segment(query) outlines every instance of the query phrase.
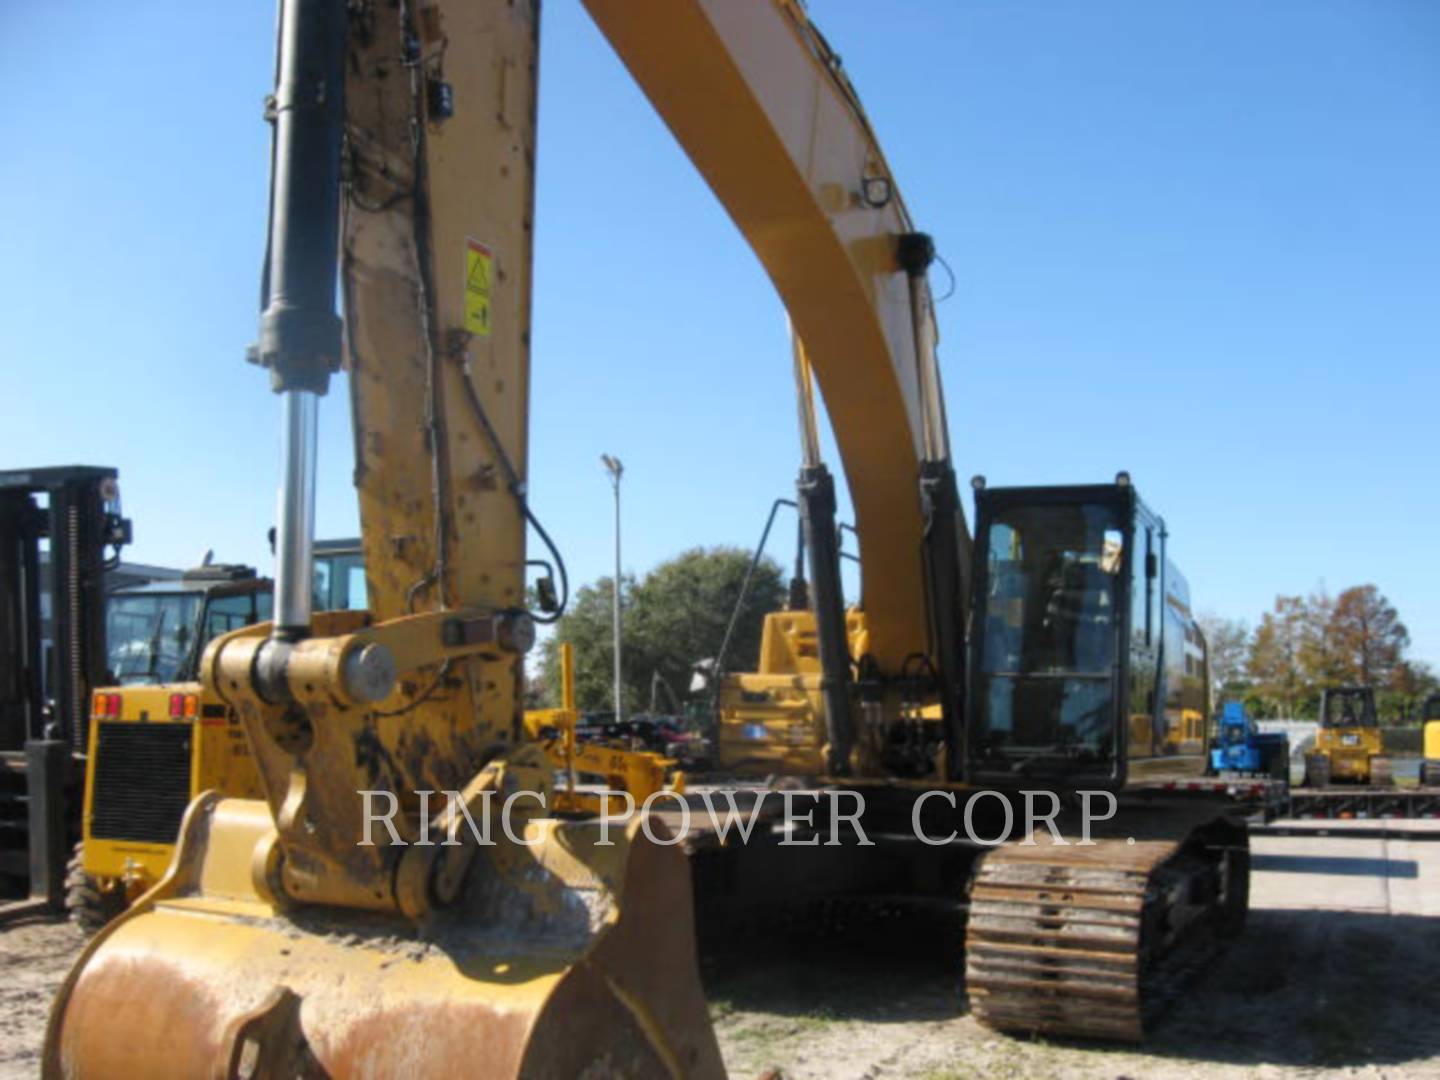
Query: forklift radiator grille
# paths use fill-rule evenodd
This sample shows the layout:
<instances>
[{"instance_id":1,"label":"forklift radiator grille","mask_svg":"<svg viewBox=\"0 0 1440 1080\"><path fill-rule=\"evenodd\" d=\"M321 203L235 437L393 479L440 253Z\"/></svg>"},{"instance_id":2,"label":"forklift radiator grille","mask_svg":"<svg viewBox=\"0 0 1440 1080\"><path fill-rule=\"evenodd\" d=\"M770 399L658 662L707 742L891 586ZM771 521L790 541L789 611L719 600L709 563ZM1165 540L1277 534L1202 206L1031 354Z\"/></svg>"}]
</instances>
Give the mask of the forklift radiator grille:
<instances>
[{"instance_id":1,"label":"forklift radiator grille","mask_svg":"<svg viewBox=\"0 0 1440 1080\"><path fill-rule=\"evenodd\" d=\"M176 842L182 817L190 799L191 779L191 724L185 723L100 722L98 734L90 835L98 839L172 844Z\"/></svg>"}]
</instances>

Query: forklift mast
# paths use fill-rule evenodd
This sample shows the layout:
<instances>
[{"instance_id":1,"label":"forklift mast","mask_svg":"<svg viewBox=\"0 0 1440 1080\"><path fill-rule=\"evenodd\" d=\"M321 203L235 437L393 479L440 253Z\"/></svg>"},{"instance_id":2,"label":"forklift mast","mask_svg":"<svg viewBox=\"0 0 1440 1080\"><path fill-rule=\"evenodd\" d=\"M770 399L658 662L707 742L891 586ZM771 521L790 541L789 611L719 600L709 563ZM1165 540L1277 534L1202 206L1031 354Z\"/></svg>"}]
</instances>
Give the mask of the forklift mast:
<instances>
[{"instance_id":1,"label":"forklift mast","mask_svg":"<svg viewBox=\"0 0 1440 1080\"><path fill-rule=\"evenodd\" d=\"M0 687L0 876L6 896L15 892L13 882L50 906L58 906L62 894L65 861L78 821L75 787L84 770L71 765L87 746L90 692L105 675L104 576L131 537L130 522L119 515L117 472L114 468L71 466L0 472Z\"/></svg>"},{"instance_id":2,"label":"forklift mast","mask_svg":"<svg viewBox=\"0 0 1440 1080\"><path fill-rule=\"evenodd\" d=\"M74 752L82 753L86 744L89 692L104 679L104 576L131 537L130 522L118 514L117 471L111 467L74 466L0 472L0 622L8 645L0 654L0 751L20 751L27 740L52 738L67 742ZM48 570L42 567L42 544L48 555Z\"/></svg>"}]
</instances>

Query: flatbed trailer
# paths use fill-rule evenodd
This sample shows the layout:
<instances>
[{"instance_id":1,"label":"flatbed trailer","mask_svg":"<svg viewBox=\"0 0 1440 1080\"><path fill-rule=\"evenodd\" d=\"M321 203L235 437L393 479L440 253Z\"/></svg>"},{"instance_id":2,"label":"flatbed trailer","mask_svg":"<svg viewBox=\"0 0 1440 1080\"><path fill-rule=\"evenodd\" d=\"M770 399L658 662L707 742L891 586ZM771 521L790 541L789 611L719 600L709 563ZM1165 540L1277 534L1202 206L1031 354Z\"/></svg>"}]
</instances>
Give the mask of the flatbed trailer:
<instances>
[{"instance_id":1,"label":"flatbed trailer","mask_svg":"<svg viewBox=\"0 0 1440 1080\"><path fill-rule=\"evenodd\" d=\"M1230 777L1222 775L1151 781L1133 787L1138 792L1165 792L1208 793L1218 798L1250 808L1247 818L1252 824L1261 824L1289 814L1291 789L1287 781L1261 777Z\"/></svg>"},{"instance_id":2,"label":"flatbed trailer","mask_svg":"<svg viewBox=\"0 0 1440 1080\"><path fill-rule=\"evenodd\" d=\"M1289 795L1289 810L1287 816L1296 819L1362 820L1369 819L1440 819L1440 787L1350 786L1335 785L1321 788L1291 788Z\"/></svg>"},{"instance_id":3,"label":"flatbed trailer","mask_svg":"<svg viewBox=\"0 0 1440 1080\"><path fill-rule=\"evenodd\" d=\"M1211 791L1223 792L1239 801L1256 804L1262 816L1252 819L1252 824L1262 824L1281 819L1316 820L1440 819L1440 786L1402 787L1391 785L1333 785L1315 788L1293 787L1284 781L1261 778L1209 776L1201 778L1165 781L1153 786L1166 790Z\"/></svg>"}]
</instances>

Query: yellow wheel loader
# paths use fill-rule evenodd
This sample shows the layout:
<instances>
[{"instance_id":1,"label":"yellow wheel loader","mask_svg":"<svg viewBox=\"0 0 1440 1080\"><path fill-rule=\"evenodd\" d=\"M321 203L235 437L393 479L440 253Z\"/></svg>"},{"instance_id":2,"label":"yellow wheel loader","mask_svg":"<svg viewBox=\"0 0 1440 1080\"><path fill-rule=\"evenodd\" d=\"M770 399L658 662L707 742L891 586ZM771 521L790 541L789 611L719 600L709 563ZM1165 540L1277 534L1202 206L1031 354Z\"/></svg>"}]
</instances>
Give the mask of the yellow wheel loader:
<instances>
[{"instance_id":1,"label":"yellow wheel loader","mask_svg":"<svg viewBox=\"0 0 1440 1080\"><path fill-rule=\"evenodd\" d=\"M199 661L208 642L218 635L271 618L273 582L239 565L206 565L186 572L177 580L114 590L105 597L106 683L91 695L80 836L67 869L65 903L71 919L89 932L98 929L159 880L171 860L185 807L203 792L214 791L243 799L262 796L259 777L237 715L220 696L207 691L198 677ZM365 606L365 581L358 540L322 540L315 543L313 578L316 601L336 610Z\"/></svg>"},{"instance_id":2,"label":"yellow wheel loader","mask_svg":"<svg viewBox=\"0 0 1440 1080\"><path fill-rule=\"evenodd\" d=\"M1305 755L1305 787L1324 787L1334 783L1385 786L1393 783L1391 759L1385 752L1376 707L1374 691L1369 687L1352 686L1348 687L1327 687L1322 690L1318 725L1312 750Z\"/></svg>"},{"instance_id":3,"label":"yellow wheel loader","mask_svg":"<svg viewBox=\"0 0 1440 1080\"><path fill-rule=\"evenodd\" d=\"M169 865L185 808L202 792L216 789L243 798L260 797L259 778L237 717L216 694L207 694L197 678L201 652L211 637L270 618L272 583L245 566L203 566L175 580L118 590L106 598L107 685L96 688L92 696L81 841L68 871L66 904L72 919L87 930L96 930L157 881Z\"/></svg>"}]
</instances>

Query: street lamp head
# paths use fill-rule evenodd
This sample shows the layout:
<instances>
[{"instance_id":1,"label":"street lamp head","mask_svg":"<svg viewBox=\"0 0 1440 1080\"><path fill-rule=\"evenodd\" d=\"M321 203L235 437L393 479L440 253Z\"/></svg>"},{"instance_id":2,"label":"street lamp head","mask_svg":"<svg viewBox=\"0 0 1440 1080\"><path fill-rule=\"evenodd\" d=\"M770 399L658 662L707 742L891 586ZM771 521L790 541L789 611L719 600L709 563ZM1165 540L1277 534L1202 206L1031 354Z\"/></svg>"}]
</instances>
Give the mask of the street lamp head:
<instances>
[{"instance_id":1,"label":"street lamp head","mask_svg":"<svg viewBox=\"0 0 1440 1080\"><path fill-rule=\"evenodd\" d=\"M623 472L623 466L619 459L607 453L601 455L601 459L602 463L616 481L618 481Z\"/></svg>"}]
</instances>

